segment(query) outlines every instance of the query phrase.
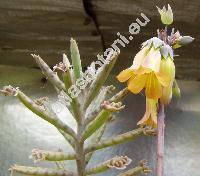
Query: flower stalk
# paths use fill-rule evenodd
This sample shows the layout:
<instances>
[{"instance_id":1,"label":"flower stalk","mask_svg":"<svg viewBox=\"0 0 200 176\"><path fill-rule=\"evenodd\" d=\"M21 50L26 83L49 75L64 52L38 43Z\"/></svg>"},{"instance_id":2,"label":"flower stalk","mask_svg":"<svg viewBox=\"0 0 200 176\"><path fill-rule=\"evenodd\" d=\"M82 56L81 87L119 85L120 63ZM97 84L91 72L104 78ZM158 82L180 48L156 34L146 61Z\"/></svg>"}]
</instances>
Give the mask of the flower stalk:
<instances>
[{"instance_id":1,"label":"flower stalk","mask_svg":"<svg viewBox=\"0 0 200 176\"><path fill-rule=\"evenodd\" d=\"M164 105L162 104L160 104L158 116L158 125L157 142L157 161L156 172L157 176L163 176L164 172L164 143L165 127L165 120Z\"/></svg>"}]
</instances>

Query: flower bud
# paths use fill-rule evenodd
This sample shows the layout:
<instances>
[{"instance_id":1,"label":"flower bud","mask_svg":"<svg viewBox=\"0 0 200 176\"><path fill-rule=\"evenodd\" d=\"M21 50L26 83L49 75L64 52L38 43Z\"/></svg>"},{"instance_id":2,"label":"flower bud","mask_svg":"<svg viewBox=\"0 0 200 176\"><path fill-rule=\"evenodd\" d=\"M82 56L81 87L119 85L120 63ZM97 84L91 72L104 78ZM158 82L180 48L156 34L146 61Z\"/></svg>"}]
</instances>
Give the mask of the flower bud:
<instances>
[{"instance_id":1,"label":"flower bud","mask_svg":"<svg viewBox=\"0 0 200 176\"><path fill-rule=\"evenodd\" d=\"M162 97L160 98L160 102L166 106L167 105L171 102L172 96L172 82L168 87L164 87L162 93Z\"/></svg>"},{"instance_id":2,"label":"flower bud","mask_svg":"<svg viewBox=\"0 0 200 176\"><path fill-rule=\"evenodd\" d=\"M193 42L194 38L193 38L190 36L182 36L184 37L180 37L180 39L178 41L181 46L187 45L188 44L192 42Z\"/></svg>"},{"instance_id":3,"label":"flower bud","mask_svg":"<svg viewBox=\"0 0 200 176\"><path fill-rule=\"evenodd\" d=\"M192 41L193 43L194 38L190 36L180 36L176 41L173 46L174 49L181 48L179 47L184 46L191 43Z\"/></svg>"},{"instance_id":4,"label":"flower bud","mask_svg":"<svg viewBox=\"0 0 200 176\"><path fill-rule=\"evenodd\" d=\"M167 10L165 6L164 5L163 9L161 9L158 7L157 6L158 11L160 14L162 23L166 25L168 25L172 24L173 20L173 13L171 8L169 4L168 3L168 8Z\"/></svg>"},{"instance_id":5,"label":"flower bud","mask_svg":"<svg viewBox=\"0 0 200 176\"><path fill-rule=\"evenodd\" d=\"M180 98L181 97L181 93L180 89L176 80L175 79L174 84L172 91L173 95L177 98Z\"/></svg>"}]
</instances>

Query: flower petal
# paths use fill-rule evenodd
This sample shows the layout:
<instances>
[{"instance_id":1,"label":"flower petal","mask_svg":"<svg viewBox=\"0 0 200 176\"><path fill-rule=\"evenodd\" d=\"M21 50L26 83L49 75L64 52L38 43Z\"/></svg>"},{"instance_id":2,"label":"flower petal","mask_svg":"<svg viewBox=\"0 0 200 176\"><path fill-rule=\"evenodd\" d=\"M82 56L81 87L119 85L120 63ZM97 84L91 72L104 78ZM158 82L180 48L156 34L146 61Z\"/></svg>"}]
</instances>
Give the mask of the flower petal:
<instances>
[{"instance_id":1,"label":"flower petal","mask_svg":"<svg viewBox=\"0 0 200 176\"><path fill-rule=\"evenodd\" d=\"M173 83L171 83L168 87L164 87L162 93L162 97L160 99L161 103L165 104L163 105L168 105L170 103L172 96L172 87Z\"/></svg>"},{"instance_id":2,"label":"flower petal","mask_svg":"<svg viewBox=\"0 0 200 176\"><path fill-rule=\"evenodd\" d=\"M175 77L175 66L173 60L169 57L166 59L162 59L161 61L159 74L158 72L156 75L159 81L162 85L162 86L167 87L170 85L171 81L173 81Z\"/></svg>"},{"instance_id":3,"label":"flower petal","mask_svg":"<svg viewBox=\"0 0 200 176\"><path fill-rule=\"evenodd\" d=\"M137 70L134 70L134 73L140 75L138 74L143 74L152 72L152 70L148 68L141 67Z\"/></svg>"},{"instance_id":4,"label":"flower petal","mask_svg":"<svg viewBox=\"0 0 200 176\"><path fill-rule=\"evenodd\" d=\"M144 125L149 126L150 126L154 128L158 127L157 126L157 105L158 99L152 99L146 98L146 111L143 117L137 124L137 125L146 126Z\"/></svg>"},{"instance_id":5,"label":"flower petal","mask_svg":"<svg viewBox=\"0 0 200 176\"><path fill-rule=\"evenodd\" d=\"M135 70L139 69L142 63L142 62L146 55L148 51L148 47L145 47L141 49L136 55L133 61L133 65L130 67Z\"/></svg>"},{"instance_id":6,"label":"flower petal","mask_svg":"<svg viewBox=\"0 0 200 176\"><path fill-rule=\"evenodd\" d=\"M152 70L157 73L157 71L158 73L160 69L161 55L159 50L156 50L152 47L148 54L147 55L144 59L142 65L143 67L148 68Z\"/></svg>"},{"instance_id":7,"label":"flower petal","mask_svg":"<svg viewBox=\"0 0 200 176\"><path fill-rule=\"evenodd\" d=\"M146 125L146 123L150 117L150 112L145 112L145 113L141 120L139 121L138 121L137 125L141 125L142 126Z\"/></svg>"},{"instance_id":8,"label":"flower petal","mask_svg":"<svg viewBox=\"0 0 200 176\"><path fill-rule=\"evenodd\" d=\"M152 122L151 126L154 128L157 128L157 111L155 111L151 113L151 124Z\"/></svg>"},{"instance_id":9,"label":"flower petal","mask_svg":"<svg viewBox=\"0 0 200 176\"><path fill-rule=\"evenodd\" d=\"M161 97L162 95L162 87L157 78L153 72L152 72L149 74L148 75L145 87L146 87L145 92L147 97L153 99L157 99Z\"/></svg>"},{"instance_id":10,"label":"flower petal","mask_svg":"<svg viewBox=\"0 0 200 176\"><path fill-rule=\"evenodd\" d=\"M117 77L117 78L120 82L124 82L131 78L133 75L134 77L134 71L131 69L126 69L122 71L121 71Z\"/></svg>"},{"instance_id":11,"label":"flower petal","mask_svg":"<svg viewBox=\"0 0 200 176\"><path fill-rule=\"evenodd\" d=\"M132 93L136 94L140 92L144 87L146 82L147 75L145 74L141 74L143 75L138 75L134 77L130 77L132 78L128 81L128 91L129 89Z\"/></svg>"}]
</instances>

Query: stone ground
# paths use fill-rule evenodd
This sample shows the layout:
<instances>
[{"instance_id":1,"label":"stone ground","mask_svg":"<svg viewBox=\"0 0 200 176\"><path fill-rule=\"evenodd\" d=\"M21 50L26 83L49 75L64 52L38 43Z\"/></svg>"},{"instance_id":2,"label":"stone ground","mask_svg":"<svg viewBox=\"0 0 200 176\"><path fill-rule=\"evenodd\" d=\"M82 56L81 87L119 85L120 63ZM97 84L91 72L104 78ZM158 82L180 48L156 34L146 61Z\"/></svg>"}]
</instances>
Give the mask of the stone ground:
<instances>
[{"instance_id":1,"label":"stone ground","mask_svg":"<svg viewBox=\"0 0 200 176\"><path fill-rule=\"evenodd\" d=\"M54 167L53 163L49 164L45 163L40 163L34 164L28 157L32 148L37 148L53 150L62 149L65 151L70 151L72 150L55 128L39 119L15 99L10 97L0 96L0 117L1 121L0 126L0 176L7 176L9 166L15 163L24 165ZM179 81L183 97L179 100L173 100L172 104L167 108L166 137L165 164L165 176L175 176L179 175L184 176L199 176L200 150L200 101L200 83L193 81ZM0 87L7 85L19 86L25 93L34 98L44 96L49 96L52 101L56 101L56 96L50 84L48 82L44 88L41 82L41 75L39 70L17 67L6 66L0 65ZM97 152L94 156L92 165L116 155L127 155L133 159L132 166L137 165L138 161L145 158L148 159L150 167L153 169L155 166L155 153L155 139L151 137L140 137L133 141ZM113 136L120 133L136 128L136 124L144 112L145 104L143 95L129 95L125 100L126 108L119 114L114 122L108 126L104 138ZM60 117L75 128L74 123L67 114L67 110L59 111ZM100 175L108 176L115 175L116 171L113 170ZM117 84L116 80L110 75L109 83ZM74 163L69 162L67 165L70 169L74 169Z\"/></svg>"}]
</instances>

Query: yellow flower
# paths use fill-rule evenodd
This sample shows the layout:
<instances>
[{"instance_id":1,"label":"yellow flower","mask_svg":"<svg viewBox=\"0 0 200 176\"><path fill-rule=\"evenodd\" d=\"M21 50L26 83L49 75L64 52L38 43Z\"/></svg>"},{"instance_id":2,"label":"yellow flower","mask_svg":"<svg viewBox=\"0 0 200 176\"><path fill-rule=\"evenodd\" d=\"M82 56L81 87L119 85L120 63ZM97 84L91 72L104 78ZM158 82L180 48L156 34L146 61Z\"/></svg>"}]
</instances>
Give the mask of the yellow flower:
<instances>
[{"instance_id":1,"label":"yellow flower","mask_svg":"<svg viewBox=\"0 0 200 176\"><path fill-rule=\"evenodd\" d=\"M162 91L162 95L160 99L160 102L165 105L168 105L170 102L172 98L172 88L173 82L167 87L163 87Z\"/></svg>"},{"instance_id":2,"label":"yellow flower","mask_svg":"<svg viewBox=\"0 0 200 176\"><path fill-rule=\"evenodd\" d=\"M162 66L164 70L165 68L165 73L167 73L167 74L170 78L170 84L162 89L162 95L160 99L161 103L165 105L169 104L171 100L172 96L172 88L175 77L175 66L172 59L169 56L167 59L163 59Z\"/></svg>"},{"instance_id":3,"label":"yellow flower","mask_svg":"<svg viewBox=\"0 0 200 176\"><path fill-rule=\"evenodd\" d=\"M141 51L137 53L134 59L133 64L130 68L127 69L122 71L117 77L117 79L121 82L129 81L128 82L128 88L132 93L136 94L140 92L144 89L145 89L145 93L148 98L152 99L156 99L161 98L161 97L163 93L163 87L169 87L171 83L172 81L173 83L175 73L175 69L173 61L171 57L173 58L171 51L168 46L159 46L162 48L155 48L154 43L152 44L152 42L149 48L148 46L148 42L142 49ZM160 58L163 57L162 59Z\"/></svg>"},{"instance_id":4,"label":"yellow flower","mask_svg":"<svg viewBox=\"0 0 200 176\"><path fill-rule=\"evenodd\" d=\"M146 111L143 117L137 124L137 125L144 126L149 126L153 128L157 128L157 106L158 100L156 99L150 99L146 98Z\"/></svg>"},{"instance_id":5,"label":"yellow flower","mask_svg":"<svg viewBox=\"0 0 200 176\"><path fill-rule=\"evenodd\" d=\"M148 72L153 71L156 73L159 72L161 59L161 54L159 50L162 46L164 44L162 40L158 39L157 37L153 37L142 44L142 49L136 55L133 61L133 66L132 64L131 68L136 71L135 72L139 74Z\"/></svg>"},{"instance_id":6,"label":"yellow flower","mask_svg":"<svg viewBox=\"0 0 200 176\"><path fill-rule=\"evenodd\" d=\"M172 88L175 77L175 66L173 60L173 52L172 48L168 45L164 44L159 38L153 38L143 43L142 49L137 53L134 59L132 66L127 69L123 70L116 78L121 82L127 82L127 86L130 91L135 94L140 92L145 88L146 100L146 111L143 118L138 122L138 125L145 126L150 126L156 129L157 125L157 104L159 99L165 106L169 103L172 97Z\"/></svg>"},{"instance_id":7,"label":"yellow flower","mask_svg":"<svg viewBox=\"0 0 200 176\"><path fill-rule=\"evenodd\" d=\"M161 55L159 50L154 48L155 47L151 47L150 50L146 45L142 50L137 53L134 59L132 67L135 70L140 69L138 68L142 67L150 69L155 72L158 72L159 70L161 58Z\"/></svg>"},{"instance_id":8,"label":"yellow flower","mask_svg":"<svg viewBox=\"0 0 200 176\"><path fill-rule=\"evenodd\" d=\"M172 24L173 20L173 13L171 8L169 4L168 3L168 8L167 10L165 6L164 5L163 9L161 9L158 7L157 6L158 11L160 14L162 23L166 25L168 25Z\"/></svg>"}]
</instances>

